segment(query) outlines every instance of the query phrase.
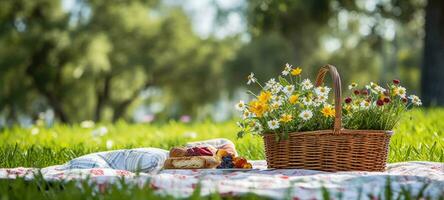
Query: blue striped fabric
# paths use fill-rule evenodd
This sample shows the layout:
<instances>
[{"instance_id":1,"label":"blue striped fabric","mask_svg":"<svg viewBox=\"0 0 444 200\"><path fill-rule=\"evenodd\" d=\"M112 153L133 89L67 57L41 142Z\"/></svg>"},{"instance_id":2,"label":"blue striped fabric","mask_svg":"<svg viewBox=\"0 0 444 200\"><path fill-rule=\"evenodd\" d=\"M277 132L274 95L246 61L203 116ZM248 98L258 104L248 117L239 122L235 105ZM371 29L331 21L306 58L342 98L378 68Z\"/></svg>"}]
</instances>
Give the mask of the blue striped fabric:
<instances>
[{"instance_id":1,"label":"blue striped fabric","mask_svg":"<svg viewBox=\"0 0 444 200\"><path fill-rule=\"evenodd\" d=\"M125 170L133 172L156 173L161 170L165 161L168 157L169 152L166 150L155 148L139 148L135 149L127 149L101 152L85 155L74 159L65 164L60 168L65 169L77 169L100 168L108 168ZM188 143L186 147L199 146L212 146L217 148L226 144L233 144L230 140L224 139L214 139L205 141Z\"/></svg>"}]
</instances>

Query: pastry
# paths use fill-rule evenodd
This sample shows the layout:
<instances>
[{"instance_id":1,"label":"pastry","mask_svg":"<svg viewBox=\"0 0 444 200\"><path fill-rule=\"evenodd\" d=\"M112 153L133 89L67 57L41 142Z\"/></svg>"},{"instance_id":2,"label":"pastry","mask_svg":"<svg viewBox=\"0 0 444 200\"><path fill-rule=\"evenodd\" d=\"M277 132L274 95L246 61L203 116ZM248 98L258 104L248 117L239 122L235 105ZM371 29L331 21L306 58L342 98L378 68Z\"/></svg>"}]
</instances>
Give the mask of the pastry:
<instances>
[{"instance_id":1,"label":"pastry","mask_svg":"<svg viewBox=\"0 0 444 200\"><path fill-rule=\"evenodd\" d=\"M187 155L187 148L181 147L174 147L176 148L172 148L169 153L169 157L183 157Z\"/></svg>"},{"instance_id":2,"label":"pastry","mask_svg":"<svg viewBox=\"0 0 444 200\"><path fill-rule=\"evenodd\" d=\"M197 169L212 168L216 168L221 163L217 159L212 156L189 156L187 157L171 157L166 160L164 166L165 169Z\"/></svg>"}]
</instances>

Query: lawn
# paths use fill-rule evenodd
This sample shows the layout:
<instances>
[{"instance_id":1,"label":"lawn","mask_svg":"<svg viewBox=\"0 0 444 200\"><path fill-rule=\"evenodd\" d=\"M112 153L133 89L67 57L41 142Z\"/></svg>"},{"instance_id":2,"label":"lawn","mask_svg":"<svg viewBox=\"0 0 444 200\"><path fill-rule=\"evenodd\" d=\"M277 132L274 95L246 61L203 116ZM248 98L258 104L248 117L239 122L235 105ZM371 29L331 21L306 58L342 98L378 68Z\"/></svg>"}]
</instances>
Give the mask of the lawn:
<instances>
[{"instance_id":1,"label":"lawn","mask_svg":"<svg viewBox=\"0 0 444 200\"><path fill-rule=\"evenodd\" d=\"M0 135L0 167L44 167L63 163L71 159L88 153L113 149L140 147L157 147L166 149L192 141L221 137L233 140L240 154L249 159L264 159L263 143L260 137L248 136L241 139L236 139L237 128L234 121L222 123L213 123L209 121L198 123L186 124L175 122L171 122L163 124L130 124L122 122L114 124L98 124L87 128L79 124L75 125L56 125L50 128L35 126L31 128L23 128L17 127L1 130ZM392 139L390 147L389 162L396 162L420 160L444 162L444 122L444 109L430 109L428 110L414 110L408 112L395 129L395 133ZM65 188L64 192L54 192L49 197L47 193L42 193L34 187L27 186L38 183L27 184L17 181L9 184L9 191L13 190L17 193L29 193L46 198L60 198L68 195L70 190ZM2 181L0 189L0 193L4 193L7 189ZM124 197L137 197L126 193L120 194ZM133 194L145 193L134 188ZM118 193L118 188L110 192Z\"/></svg>"}]
</instances>

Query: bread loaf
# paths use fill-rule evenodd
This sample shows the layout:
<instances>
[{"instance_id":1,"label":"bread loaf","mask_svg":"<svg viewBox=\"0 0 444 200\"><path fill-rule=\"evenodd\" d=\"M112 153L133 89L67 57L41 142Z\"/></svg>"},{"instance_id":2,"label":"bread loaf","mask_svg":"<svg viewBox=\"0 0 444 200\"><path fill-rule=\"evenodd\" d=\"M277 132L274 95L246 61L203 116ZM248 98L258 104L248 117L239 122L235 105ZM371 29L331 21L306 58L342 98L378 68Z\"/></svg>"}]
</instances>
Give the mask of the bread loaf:
<instances>
[{"instance_id":1,"label":"bread loaf","mask_svg":"<svg viewBox=\"0 0 444 200\"><path fill-rule=\"evenodd\" d=\"M215 168L221 163L217 159L212 156L192 156L188 157L171 157L166 160L164 166L165 169L206 169Z\"/></svg>"}]
</instances>

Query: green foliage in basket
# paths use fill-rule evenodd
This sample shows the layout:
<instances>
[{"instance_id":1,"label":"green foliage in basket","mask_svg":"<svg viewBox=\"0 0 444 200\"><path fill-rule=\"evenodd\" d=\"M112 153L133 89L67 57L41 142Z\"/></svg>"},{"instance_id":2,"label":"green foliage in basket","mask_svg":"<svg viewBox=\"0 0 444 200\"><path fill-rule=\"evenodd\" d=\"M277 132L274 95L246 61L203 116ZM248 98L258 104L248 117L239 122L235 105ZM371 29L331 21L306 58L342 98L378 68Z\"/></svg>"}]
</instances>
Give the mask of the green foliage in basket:
<instances>
[{"instance_id":1,"label":"green foliage in basket","mask_svg":"<svg viewBox=\"0 0 444 200\"><path fill-rule=\"evenodd\" d=\"M241 130L237 135L241 138L245 133L260 134L275 133L277 139L286 139L289 132L298 132L331 129L333 128L335 113L333 100L329 94L332 89L323 85L316 88L310 80L301 78L302 69L299 67L294 68L292 65L286 64L282 73L277 79L273 78L262 85L252 73L248 76L248 85L253 83L258 85L261 89L260 93L256 94L250 91L249 92L254 98L248 102L241 101L236 105L236 109L241 112L242 120L237 123ZM344 100L343 106L343 127L349 129L374 130L391 130L400 118L402 113L412 105L421 105L421 101L417 96L413 95L407 96L405 88L399 85L400 81L394 80L392 84L388 85L388 88L384 88L372 82L361 89L358 89L358 84L352 83L348 89L352 91L352 95Z\"/></svg>"},{"instance_id":2,"label":"green foliage in basket","mask_svg":"<svg viewBox=\"0 0 444 200\"><path fill-rule=\"evenodd\" d=\"M348 89L352 91L351 96L345 98L343 106L343 117L344 127L348 129L375 130L392 130L393 128L400 119L402 115L411 105L418 106L422 104L421 100L415 95L407 96L406 89L400 85L400 80L393 80L394 83L388 84L386 89L372 82L361 89L358 89L358 84L354 83L348 86Z\"/></svg>"}]
</instances>

